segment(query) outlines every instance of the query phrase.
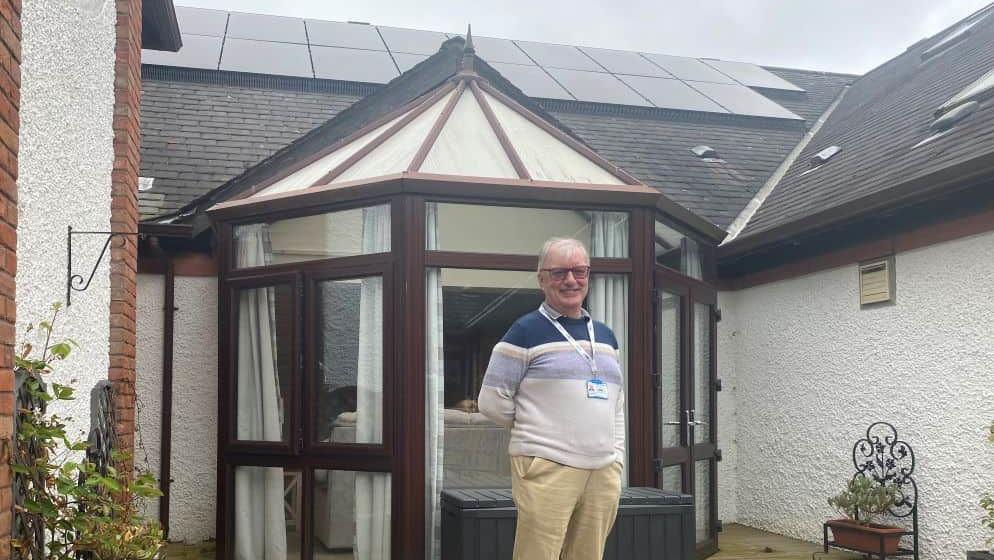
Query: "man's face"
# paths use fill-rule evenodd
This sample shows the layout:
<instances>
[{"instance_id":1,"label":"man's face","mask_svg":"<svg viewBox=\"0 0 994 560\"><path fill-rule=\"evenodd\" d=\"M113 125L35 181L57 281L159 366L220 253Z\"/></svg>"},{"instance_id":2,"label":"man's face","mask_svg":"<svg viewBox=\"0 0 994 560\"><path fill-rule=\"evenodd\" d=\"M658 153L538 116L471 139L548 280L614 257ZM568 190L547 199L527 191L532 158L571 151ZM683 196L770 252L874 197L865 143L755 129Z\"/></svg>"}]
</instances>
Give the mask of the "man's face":
<instances>
[{"instance_id":1,"label":"man's face","mask_svg":"<svg viewBox=\"0 0 994 560\"><path fill-rule=\"evenodd\" d=\"M539 285L543 292L547 303L557 310L563 313L578 311L581 307L588 291L588 283L589 277L577 280L572 273L567 273L563 279L559 280L553 278L553 274L547 270L542 270L538 275ZM558 248L554 248L548 255L543 265L543 269L570 269L575 267L589 266L589 258L582 249L574 248L568 255Z\"/></svg>"}]
</instances>

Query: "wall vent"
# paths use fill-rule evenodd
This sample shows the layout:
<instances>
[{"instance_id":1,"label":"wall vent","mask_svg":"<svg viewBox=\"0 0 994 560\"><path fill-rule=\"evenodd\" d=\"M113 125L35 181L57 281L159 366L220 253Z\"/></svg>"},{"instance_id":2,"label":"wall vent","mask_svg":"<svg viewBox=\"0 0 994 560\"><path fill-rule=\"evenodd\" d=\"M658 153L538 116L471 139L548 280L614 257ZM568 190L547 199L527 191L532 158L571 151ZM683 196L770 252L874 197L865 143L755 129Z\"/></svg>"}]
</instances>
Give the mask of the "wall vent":
<instances>
[{"instance_id":1,"label":"wall vent","mask_svg":"<svg viewBox=\"0 0 994 560\"><path fill-rule=\"evenodd\" d=\"M862 307L885 303L891 303L895 301L895 288L894 259L892 255L859 264L859 292L860 306Z\"/></svg>"}]
</instances>

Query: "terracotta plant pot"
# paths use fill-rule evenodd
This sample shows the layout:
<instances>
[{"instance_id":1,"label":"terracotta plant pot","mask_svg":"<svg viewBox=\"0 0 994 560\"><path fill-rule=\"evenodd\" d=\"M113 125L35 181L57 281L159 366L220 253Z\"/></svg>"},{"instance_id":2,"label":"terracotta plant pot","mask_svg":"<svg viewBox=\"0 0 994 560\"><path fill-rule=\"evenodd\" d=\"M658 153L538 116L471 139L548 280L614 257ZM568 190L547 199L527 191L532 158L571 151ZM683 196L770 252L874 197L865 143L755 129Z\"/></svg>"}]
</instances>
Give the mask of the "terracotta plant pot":
<instances>
[{"instance_id":1,"label":"terracotta plant pot","mask_svg":"<svg viewBox=\"0 0 994 560\"><path fill-rule=\"evenodd\" d=\"M827 524L831 528L835 543L843 547L864 552L875 553L893 554L897 552L902 534L905 530L903 528L870 524L864 525L848 519L829 520Z\"/></svg>"}]
</instances>

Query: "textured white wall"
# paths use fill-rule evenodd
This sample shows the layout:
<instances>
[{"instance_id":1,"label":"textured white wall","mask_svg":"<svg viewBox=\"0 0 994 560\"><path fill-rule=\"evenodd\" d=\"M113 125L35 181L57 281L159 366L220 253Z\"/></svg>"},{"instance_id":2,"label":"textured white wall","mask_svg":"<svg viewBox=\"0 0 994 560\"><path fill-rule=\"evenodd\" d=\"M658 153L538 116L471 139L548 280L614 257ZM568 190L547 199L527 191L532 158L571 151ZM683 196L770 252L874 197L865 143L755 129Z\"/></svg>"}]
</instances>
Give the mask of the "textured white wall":
<instances>
[{"instance_id":1,"label":"textured white wall","mask_svg":"<svg viewBox=\"0 0 994 560\"><path fill-rule=\"evenodd\" d=\"M22 51L21 118L18 191L19 204L17 296L17 337L24 340L26 324L46 319L51 302L65 301L66 231L68 224L79 230L109 230L113 149L115 6L111 0L88 0L77 2L58 0L32 0L22 5ZM109 269L106 261L99 267L87 292L74 293L73 305L61 315L59 333L77 341L81 345L69 362L58 370L56 381L75 385L80 393L78 399L59 412L74 419L68 424L73 436L89 430L89 390L108 375L109 324ZM74 271L88 274L98 255L102 239L74 239Z\"/></svg>"},{"instance_id":2,"label":"textured white wall","mask_svg":"<svg viewBox=\"0 0 994 560\"><path fill-rule=\"evenodd\" d=\"M738 329L735 314L726 309L726 305L734 305L733 294L719 293L718 306L722 311L722 321L718 322L717 341L717 356L719 376L722 382L722 391L718 393L718 445L722 452L722 461L718 463L718 516L725 524L737 521L737 444L736 378L734 365L736 353L736 333Z\"/></svg>"},{"instance_id":3,"label":"textured white wall","mask_svg":"<svg viewBox=\"0 0 994 560\"><path fill-rule=\"evenodd\" d=\"M217 278L176 277L175 288L174 363L171 470L170 541L199 542L214 536L215 527L217 423ZM138 278L138 337L137 390L140 408L139 427L150 465L157 476L159 470L162 399L163 276L140 274ZM151 504L149 513L157 517L157 504Z\"/></svg>"},{"instance_id":4,"label":"textured white wall","mask_svg":"<svg viewBox=\"0 0 994 560\"><path fill-rule=\"evenodd\" d=\"M981 548L987 536L978 523L981 511L977 503L980 493L994 489L994 454L982 430L994 419L994 344L992 282L994 275L994 233L988 233L896 255L897 305L859 310L855 264L721 296L724 313L733 320L722 323L721 376L735 379L735 412L732 422L737 444L734 511L741 523L813 541L821 540L821 522L836 515L825 500L839 491L852 472L851 449L871 421L891 421L917 453L922 559L939 560L962 557L964 550Z\"/></svg>"}]
</instances>

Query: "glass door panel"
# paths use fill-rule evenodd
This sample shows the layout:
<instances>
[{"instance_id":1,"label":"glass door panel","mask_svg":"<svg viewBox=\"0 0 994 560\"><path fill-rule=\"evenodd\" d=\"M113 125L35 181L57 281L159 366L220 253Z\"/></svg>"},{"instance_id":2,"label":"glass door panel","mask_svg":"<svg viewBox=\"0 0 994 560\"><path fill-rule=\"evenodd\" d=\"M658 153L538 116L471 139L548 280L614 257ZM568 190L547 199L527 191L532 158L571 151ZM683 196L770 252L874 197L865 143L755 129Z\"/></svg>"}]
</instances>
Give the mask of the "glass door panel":
<instances>
[{"instance_id":1,"label":"glass door panel","mask_svg":"<svg viewBox=\"0 0 994 560\"><path fill-rule=\"evenodd\" d=\"M312 418L312 438L318 444L380 444L384 443L383 320L383 279L379 275L354 278L316 280L313 287L314 339L313 351L314 361L310 379L315 408Z\"/></svg>"},{"instance_id":2,"label":"glass door panel","mask_svg":"<svg viewBox=\"0 0 994 560\"><path fill-rule=\"evenodd\" d=\"M711 380L711 329L710 325L711 305L694 302L694 334L693 338L694 358L693 370L694 404L693 415L694 431L694 444L711 442L711 392L710 388Z\"/></svg>"},{"instance_id":3,"label":"glass door panel","mask_svg":"<svg viewBox=\"0 0 994 560\"><path fill-rule=\"evenodd\" d=\"M292 423L296 322L294 307L294 289L289 283L265 286L247 287L235 290L233 300L235 315L235 396L234 409L235 425L234 436L236 440L248 442L272 442L289 443Z\"/></svg>"},{"instance_id":4,"label":"glass door panel","mask_svg":"<svg viewBox=\"0 0 994 560\"><path fill-rule=\"evenodd\" d=\"M278 467L242 466L234 468L234 538L231 546L233 557L245 559L284 558L288 560L297 560L301 558L301 524L302 472Z\"/></svg>"},{"instance_id":5,"label":"glass door panel","mask_svg":"<svg viewBox=\"0 0 994 560\"><path fill-rule=\"evenodd\" d=\"M683 300L678 294L661 291L657 301L658 341L657 359L658 393L659 446L663 448L676 448L681 446L682 420L681 393L683 384L681 376L682 350L681 328Z\"/></svg>"},{"instance_id":6,"label":"glass door panel","mask_svg":"<svg viewBox=\"0 0 994 560\"><path fill-rule=\"evenodd\" d=\"M313 559L328 560L343 559L354 560L389 560L391 551L391 498L392 494L391 477L390 473L342 470L327 470L317 469L314 475L314 488L312 496Z\"/></svg>"}]
</instances>

